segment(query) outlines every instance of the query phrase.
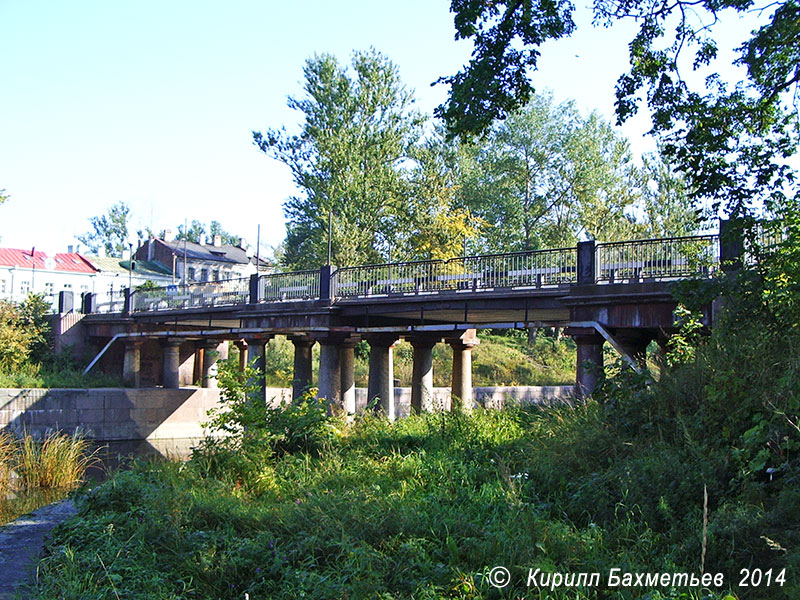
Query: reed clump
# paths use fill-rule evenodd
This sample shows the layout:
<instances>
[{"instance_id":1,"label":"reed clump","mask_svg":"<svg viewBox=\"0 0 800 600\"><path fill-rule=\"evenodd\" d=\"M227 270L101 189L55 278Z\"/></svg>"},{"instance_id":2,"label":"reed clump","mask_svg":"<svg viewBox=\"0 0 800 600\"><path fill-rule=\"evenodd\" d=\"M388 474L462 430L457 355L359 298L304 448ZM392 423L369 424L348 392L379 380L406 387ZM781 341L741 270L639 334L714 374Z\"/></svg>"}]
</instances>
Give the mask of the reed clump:
<instances>
[{"instance_id":1,"label":"reed clump","mask_svg":"<svg viewBox=\"0 0 800 600\"><path fill-rule=\"evenodd\" d=\"M11 486L11 475L15 468L16 452L16 448L14 440L10 434L6 433L0 433L0 498L5 496Z\"/></svg>"},{"instance_id":2,"label":"reed clump","mask_svg":"<svg viewBox=\"0 0 800 600\"><path fill-rule=\"evenodd\" d=\"M11 488L11 475L14 471L17 476L17 486L21 488L63 489L75 487L82 479L87 469L98 462L96 451L91 451L89 443L80 432L76 432L70 435L59 432L49 432L41 441L28 434L16 439L6 434L0 439L0 487Z\"/></svg>"}]
</instances>

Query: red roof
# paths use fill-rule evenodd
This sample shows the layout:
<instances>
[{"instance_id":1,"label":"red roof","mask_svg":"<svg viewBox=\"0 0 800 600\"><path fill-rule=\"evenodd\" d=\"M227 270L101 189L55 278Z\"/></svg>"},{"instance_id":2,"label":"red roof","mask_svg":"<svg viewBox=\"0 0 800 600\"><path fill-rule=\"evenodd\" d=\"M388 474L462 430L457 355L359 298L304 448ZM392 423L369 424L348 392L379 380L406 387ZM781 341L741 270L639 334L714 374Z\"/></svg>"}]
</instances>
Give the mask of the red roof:
<instances>
[{"instance_id":1,"label":"red roof","mask_svg":"<svg viewBox=\"0 0 800 600\"><path fill-rule=\"evenodd\" d=\"M31 250L26 250L6 248L0 248L0 265L5 266L11 266L25 268L45 269L44 260L47 258L45 252L36 251L34 256Z\"/></svg>"},{"instance_id":2,"label":"red roof","mask_svg":"<svg viewBox=\"0 0 800 600\"><path fill-rule=\"evenodd\" d=\"M0 266L41 269L72 272L93 273L97 271L84 257L76 253L57 253L51 261L44 252L28 250L5 248L0 248Z\"/></svg>"},{"instance_id":3,"label":"red roof","mask_svg":"<svg viewBox=\"0 0 800 600\"><path fill-rule=\"evenodd\" d=\"M55 270L62 271L66 271L90 273L94 273L97 271L86 258L77 253L57 253L54 258L56 264L55 266Z\"/></svg>"}]
</instances>

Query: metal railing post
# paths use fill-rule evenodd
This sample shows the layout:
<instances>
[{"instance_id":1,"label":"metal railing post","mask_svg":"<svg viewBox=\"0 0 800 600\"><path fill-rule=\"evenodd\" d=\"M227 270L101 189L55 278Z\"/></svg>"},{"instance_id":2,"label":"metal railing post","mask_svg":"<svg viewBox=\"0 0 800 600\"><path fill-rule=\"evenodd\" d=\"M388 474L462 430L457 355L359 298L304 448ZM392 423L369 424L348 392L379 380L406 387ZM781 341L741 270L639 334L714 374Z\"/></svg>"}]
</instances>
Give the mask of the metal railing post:
<instances>
[{"instance_id":1,"label":"metal railing post","mask_svg":"<svg viewBox=\"0 0 800 600\"><path fill-rule=\"evenodd\" d=\"M723 271L729 272L737 270L741 266L744 253L744 244L742 226L742 220L726 219L720 219L719 223L720 255L720 261Z\"/></svg>"},{"instance_id":2,"label":"metal railing post","mask_svg":"<svg viewBox=\"0 0 800 600\"><path fill-rule=\"evenodd\" d=\"M596 279L595 264L596 241L592 240L577 243L577 284L583 284L594 283Z\"/></svg>"},{"instance_id":3,"label":"metal railing post","mask_svg":"<svg viewBox=\"0 0 800 600\"><path fill-rule=\"evenodd\" d=\"M82 314L91 314L96 312L96 293L87 292L83 297L82 307Z\"/></svg>"},{"instance_id":4,"label":"metal railing post","mask_svg":"<svg viewBox=\"0 0 800 600\"><path fill-rule=\"evenodd\" d=\"M130 315L132 311L132 307L133 291L129 288L124 288L123 291L124 295L123 314L126 315Z\"/></svg>"},{"instance_id":5,"label":"metal railing post","mask_svg":"<svg viewBox=\"0 0 800 600\"><path fill-rule=\"evenodd\" d=\"M320 276L319 287L319 296L321 300L330 301L332 297L331 291L331 285L332 265L326 265L321 267L320 266L319 278Z\"/></svg>"},{"instance_id":6,"label":"metal railing post","mask_svg":"<svg viewBox=\"0 0 800 600\"><path fill-rule=\"evenodd\" d=\"M253 273L255 274L251 274L249 284L249 304L257 304L260 302L259 291L259 277L258 273Z\"/></svg>"}]
</instances>

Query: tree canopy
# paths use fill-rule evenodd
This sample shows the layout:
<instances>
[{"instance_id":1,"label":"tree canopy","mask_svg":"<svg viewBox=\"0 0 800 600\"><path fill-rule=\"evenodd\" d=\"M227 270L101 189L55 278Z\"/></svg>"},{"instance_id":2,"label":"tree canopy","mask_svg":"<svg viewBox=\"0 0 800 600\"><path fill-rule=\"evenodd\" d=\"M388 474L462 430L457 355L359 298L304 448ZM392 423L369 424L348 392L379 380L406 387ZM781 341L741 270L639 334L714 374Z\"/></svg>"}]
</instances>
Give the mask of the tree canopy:
<instances>
[{"instance_id":1,"label":"tree canopy","mask_svg":"<svg viewBox=\"0 0 800 600\"><path fill-rule=\"evenodd\" d=\"M800 79L800 5L794 0L786 0L758 5L751 0L679 0L674 2L634 0L594 0L595 21L610 25L622 19L636 20L640 29L630 43L630 71L620 76L616 88L618 121L622 122L636 112L643 98L653 117L653 129L667 158L685 175L695 200L708 200L732 215L743 215L762 205L771 208L794 202L795 175L786 160L798 150L797 96ZM574 7L569 1L555 2L536 0L451 0L457 38L472 38L475 44L471 62L458 74L440 80L450 84L449 98L436 112L447 121L450 134L464 136L486 133L494 119L504 118L527 102L533 90L529 76L544 41L569 35L575 29L572 17ZM756 13L764 22L738 45L736 64L746 69L746 78L733 84L723 81L713 68L720 52L713 28L720 20L746 13ZM700 85L683 76L686 69L701 73Z\"/></svg>"},{"instance_id":2,"label":"tree canopy","mask_svg":"<svg viewBox=\"0 0 800 600\"><path fill-rule=\"evenodd\" d=\"M583 118L571 102L555 104L550 94L535 94L524 108L513 113L505 120L496 122L479 144L461 144L462 178L459 196L464 205L485 222L482 238L475 251L502 252L571 246L581 239L593 238L609 241L652 235L682 235L694 228L695 215L689 206L685 185L657 156L649 157L643 169L635 165L627 141L595 112Z\"/></svg>"},{"instance_id":3,"label":"tree canopy","mask_svg":"<svg viewBox=\"0 0 800 600\"><path fill-rule=\"evenodd\" d=\"M120 202L111 206L106 215L96 216L89 219L93 230L77 238L88 247L91 252L99 252L101 248L109 256L121 256L123 251L128 248L128 239L130 216L131 209L125 202Z\"/></svg>"},{"instance_id":4,"label":"tree canopy","mask_svg":"<svg viewBox=\"0 0 800 600\"><path fill-rule=\"evenodd\" d=\"M304 122L299 133L291 134L284 128L253 133L255 143L262 151L288 165L301 194L290 198L284 204L288 232L284 257L287 264L305 268L324 264L327 255L328 221L330 217L333 262L342 265L372 262L389 255L396 242L399 212L407 204L410 192L405 164L412 159L413 149L421 134L422 117L411 108L412 96L402 83L395 65L375 50L353 53L350 69L340 65L333 55L314 55L304 66L304 98L289 98L288 106L303 113Z\"/></svg>"}]
</instances>

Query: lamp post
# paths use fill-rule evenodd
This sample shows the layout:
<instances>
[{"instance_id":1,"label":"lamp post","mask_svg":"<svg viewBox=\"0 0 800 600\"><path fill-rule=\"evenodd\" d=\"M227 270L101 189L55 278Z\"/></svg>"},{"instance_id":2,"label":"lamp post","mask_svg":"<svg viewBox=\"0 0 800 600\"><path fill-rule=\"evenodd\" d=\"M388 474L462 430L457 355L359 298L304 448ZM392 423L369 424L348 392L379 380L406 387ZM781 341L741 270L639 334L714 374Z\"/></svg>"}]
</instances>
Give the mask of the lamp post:
<instances>
[{"instance_id":1,"label":"lamp post","mask_svg":"<svg viewBox=\"0 0 800 600\"><path fill-rule=\"evenodd\" d=\"M129 248L129 287L128 285L129 293L132 288L132 271L133 267L132 242L128 242Z\"/></svg>"}]
</instances>

